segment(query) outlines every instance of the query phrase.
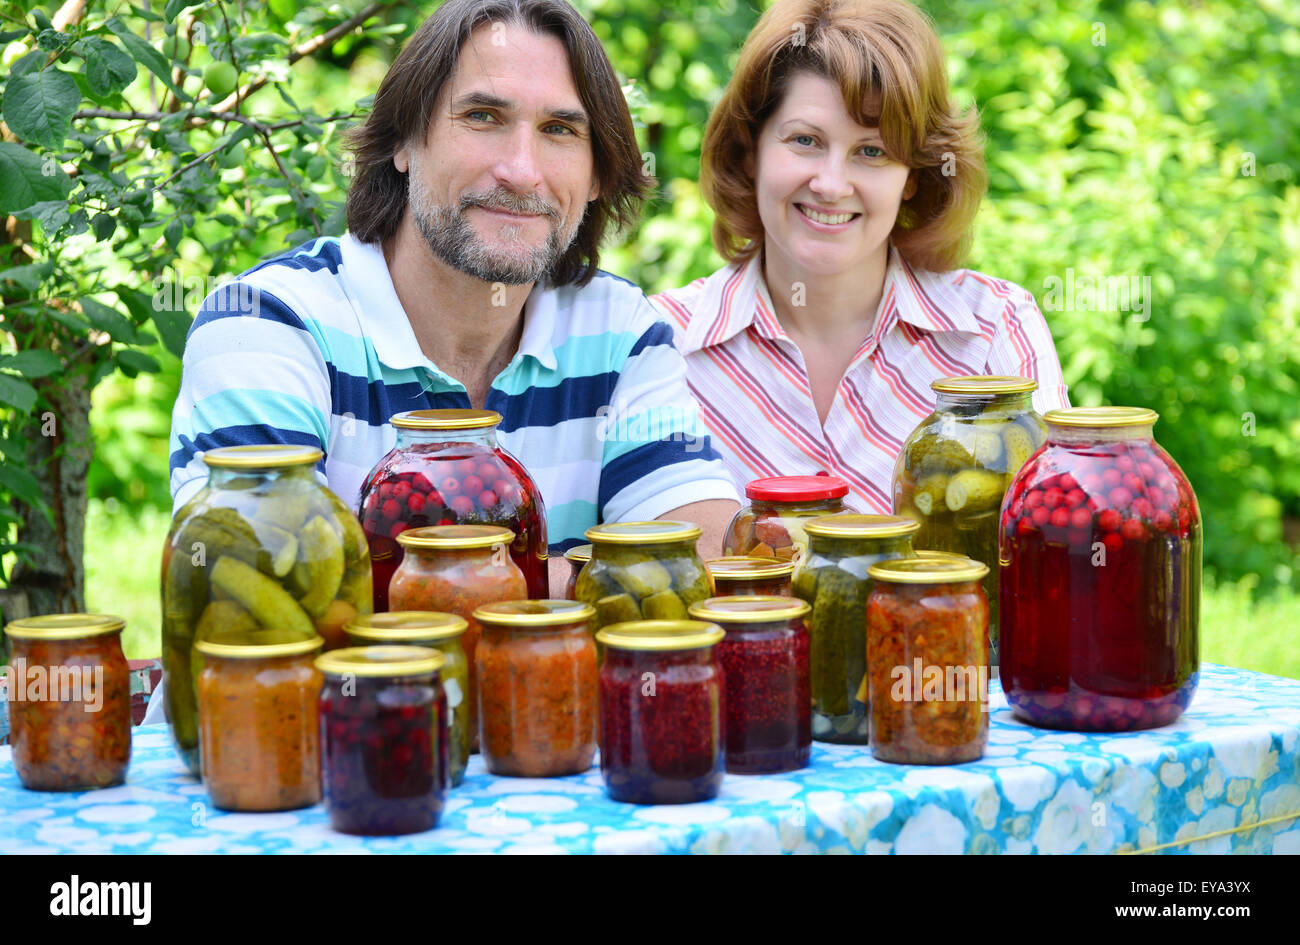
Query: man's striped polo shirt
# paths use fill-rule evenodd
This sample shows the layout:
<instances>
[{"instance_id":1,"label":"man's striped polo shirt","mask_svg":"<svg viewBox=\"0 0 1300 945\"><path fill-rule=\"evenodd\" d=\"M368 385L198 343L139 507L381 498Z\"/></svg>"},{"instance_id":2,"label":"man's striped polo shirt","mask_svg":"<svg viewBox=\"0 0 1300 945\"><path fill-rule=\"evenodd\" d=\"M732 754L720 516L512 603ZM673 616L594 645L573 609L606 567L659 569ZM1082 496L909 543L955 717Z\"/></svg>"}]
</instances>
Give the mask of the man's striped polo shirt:
<instances>
[{"instance_id":1,"label":"man's striped polo shirt","mask_svg":"<svg viewBox=\"0 0 1300 945\"><path fill-rule=\"evenodd\" d=\"M396 293L381 248L346 236L316 240L261 264L208 295L190 331L184 355L182 385L173 413L170 446L171 491L177 509L205 483L207 470L197 453L218 446L261 443L308 444L326 452L321 469L330 488L355 510L364 476L396 442L390 416L411 409L471 407L465 387L424 356ZM525 303L522 339L513 360L494 381L484 406L501 414L500 443L521 460L538 485L547 509L549 542L556 553L582 542L585 529L602 521L650 520L691 502L738 496L702 425L685 380L684 362L672 344L672 331L633 284L602 272L585 287L534 288Z\"/></svg>"}]
</instances>

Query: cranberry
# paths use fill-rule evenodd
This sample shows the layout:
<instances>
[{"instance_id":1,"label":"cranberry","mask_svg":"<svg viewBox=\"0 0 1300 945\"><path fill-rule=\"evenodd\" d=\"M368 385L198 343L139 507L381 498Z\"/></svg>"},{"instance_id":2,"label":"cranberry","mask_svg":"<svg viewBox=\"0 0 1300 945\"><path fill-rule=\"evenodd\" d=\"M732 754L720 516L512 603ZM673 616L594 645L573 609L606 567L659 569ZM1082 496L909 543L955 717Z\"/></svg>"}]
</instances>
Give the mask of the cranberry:
<instances>
[{"instance_id":1,"label":"cranberry","mask_svg":"<svg viewBox=\"0 0 1300 945\"><path fill-rule=\"evenodd\" d=\"M1104 488L1109 489L1119 486L1123 479L1123 473L1119 470L1112 467L1104 470L1102 474L1102 483Z\"/></svg>"},{"instance_id":2,"label":"cranberry","mask_svg":"<svg viewBox=\"0 0 1300 945\"><path fill-rule=\"evenodd\" d=\"M483 490L478 497L478 503L481 508L487 508L495 505L499 501L496 493L490 490Z\"/></svg>"},{"instance_id":3,"label":"cranberry","mask_svg":"<svg viewBox=\"0 0 1300 945\"><path fill-rule=\"evenodd\" d=\"M382 509L382 513L384 518L391 520L397 519L401 511L401 507L395 499L390 498L383 502Z\"/></svg>"},{"instance_id":4,"label":"cranberry","mask_svg":"<svg viewBox=\"0 0 1300 945\"><path fill-rule=\"evenodd\" d=\"M1069 510L1063 507L1054 509L1051 514L1050 519L1052 525L1059 528L1065 528L1069 526L1071 519L1071 514Z\"/></svg>"},{"instance_id":5,"label":"cranberry","mask_svg":"<svg viewBox=\"0 0 1300 945\"><path fill-rule=\"evenodd\" d=\"M1142 480L1135 474L1129 473L1124 476L1123 481L1125 488L1135 495L1142 494L1145 490L1145 486Z\"/></svg>"},{"instance_id":6,"label":"cranberry","mask_svg":"<svg viewBox=\"0 0 1300 945\"><path fill-rule=\"evenodd\" d=\"M464 493L468 495L476 495L482 492L484 488L484 483L482 479L476 475L470 475L462 479L460 484Z\"/></svg>"},{"instance_id":7,"label":"cranberry","mask_svg":"<svg viewBox=\"0 0 1300 945\"><path fill-rule=\"evenodd\" d=\"M1115 458L1115 467L1121 471L1126 473L1130 473L1136 470L1137 466L1136 462L1131 456L1125 455L1121 455Z\"/></svg>"},{"instance_id":8,"label":"cranberry","mask_svg":"<svg viewBox=\"0 0 1300 945\"><path fill-rule=\"evenodd\" d=\"M430 480L422 473L413 473L410 478L410 482L414 490L423 493L427 493L433 491L433 486Z\"/></svg>"},{"instance_id":9,"label":"cranberry","mask_svg":"<svg viewBox=\"0 0 1300 945\"><path fill-rule=\"evenodd\" d=\"M1070 516L1070 523L1074 528L1081 529L1087 528L1091 524L1092 514L1087 508L1075 508Z\"/></svg>"},{"instance_id":10,"label":"cranberry","mask_svg":"<svg viewBox=\"0 0 1300 945\"><path fill-rule=\"evenodd\" d=\"M1102 506L1102 502L1094 496L1090 496L1087 500L1085 504L1087 508L1094 512L1101 510Z\"/></svg>"},{"instance_id":11,"label":"cranberry","mask_svg":"<svg viewBox=\"0 0 1300 945\"><path fill-rule=\"evenodd\" d=\"M1045 491L1043 501L1045 506L1049 509L1055 509L1064 502L1064 494L1060 488L1052 488Z\"/></svg>"},{"instance_id":12,"label":"cranberry","mask_svg":"<svg viewBox=\"0 0 1300 945\"><path fill-rule=\"evenodd\" d=\"M1062 474L1059 478L1059 486L1062 490L1067 492L1078 487L1078 482L1072 474L1067 472Z\"/></svg>"},{"instance_id":13,"label":"cranberry","mask_svg":"<svg viewBox=\"0 0 1300 945\"><path fill-rule=\"evenodd\" d=\"M1088 473L1080 478L1079 483L1080 487L1087 493L1091 495L1101 492L1103 484L1101 475L1094 473Z\"/></svg>"},{"instance_id":14,"label":"cranberry","mask_svg":"<svg viewBox=\"0 0 1300 945\"><path fill-rule=\"evenodd\" d=\"M1159 487L1151 486L1146 489L1146 496L1148 500L1154 508L1161 508L1165 503L1165 494Z\"/></svg>"},{"instance_id":15,"label":"cranberry","mask_svg":"<svg viewBox=\"0 0 1300 945\"><path fill-rule=\"evenodd\" d=\"M426 498L421 492L413 492L407 499L407 504L409 512L413 514L418 514L422 512L426 503Z\"/></svg>"},{"instance_id":16,"label":"cranberry","mask_svg":"<svg viewBox=\"0 0 1300 945\"><path fill-rule=\"evenodd\" d=\"M1016 519L1022 515L1024 508L1024 503L1022 499L1016 497L1010 504L1008 510L1009 518Z\"/></svg>"},{"instance_id":17,"label":"cranberry","mask_svg":"<svg viewBox=\"0 0 1300 945\"><path fill-rule=\"evenodd\" d=\"M1051 515L1051 511L1044 506L1040 505L1032 510L1031 519L1035 525L1040 527L1047 523Z\"/></svg>"},{"instance_id":18,"label":"cranberry","mask_svg":"<svg viewBox=\"0 0 1300 945\"><path fill-rule=\"evenodd\" d=\"M466 516L471 514L474 510L474 504L472 499L466 495L454 495L450 501L449 508L459 516Z\"/></svg>"},{"instance_id":19,"label":"cranberry","mask_svg":"<svg viewBox=\"0 0 1300 945\"><path fill-rule=\"evenodd\" d=\"M399 481L394 485L392 497L399 501L405 501L411 494L413 490L409 482L403 481Z\"/></svg>"},{"instance_id":20,"label":"cranberry","mask_svg":"<svg viewBox=\"0 0 1300 945\"><path fill-rule=\"evenodd\" d=\"M1106 531L1111 532L1117 531L1120 527L1122 523L1122 515L1114 509L1106 509L1099 514L1098 518L1098 522L1101 528Z\"/></svg>"},{"instance_id":21,"label":"cranberry","mask_svg":"<svg viewBox=\"0 0 1300 945\"><path fill-rule=\"evenodd\" d=\"M1137 519L1131 518L1125 520L1121 529L1121 533L1124 539L1131 541L1140 540L1145 534L1145 529L1141 521Z\"/></svg>"},{"instance_id":22,"label":"cranberry","mask_svg":"<svg viewBox=\"0 0 1300 945\"><path fill-rule=\"evenodd\" d=\"M1138 473L1145 481L1150 482L1157 476L1156 467L1148 462L1139 462L1137 468Z\"/></svg>"},{"instance_id":23,"label":"cranberry","mask_svg":"<svg viewBox=\"0 0 1300 945\"><path fill-rule=\"evenodd\" d=\"M461 484L459 480L451 475L443 479L439 484L439 489L445 497L447 495L456 496L461 490Z\"/></svg>"},{"instance_id":24,"label":"cranberry","mask_svg":"<svg viewBox=\"0 0 1300 945\"><path fill-rule=\"evenodd\" d=\"M1072 488L1065 496L1065 503L1069 508L1076 509L1083 505L1087 499L1086 494L1080 488Z\"/></svg>"},{"instance_id":25,"label":"cranberry","mask_svg":"<svg viewBox=\"0 0 1300 945\"><path fill-rule=\"evenodd\" d=\"M1116 532L1110 532L1102 539L1107 552L1118 553L1123 546L1124 541L1120 534Z\"/></svg>"},{"instance_id":26,"label":"cranberry","mask_svg":"<svg viewBox=\"0 0 1300 945\"><path fill-rule=\"evenodd\" d=\"M1043 493L1039 490L1032 490L1027 493L1024 498L1024 507L1028 510L1032 511L1043 504Z\"/></svg>"},{"instance_id":27,"label":"cranberry","mask_svg":"<svg viewBox=\"0 0 1300 945\"><path fill-rule=\"evenodd\" d=\"M1037 483L1038 487L1044 490L1058 487L1060 478L1059 475L1045 478Z\"/></svg>"},{"instance_id":28,"label":"cranberry","mask_svg":"<svg viewBox=\"0 0 1300 945\"><path fill-rule=\"evenodd\" d=\"M381 499L390 499L393 495L394 483L386 481L378 487L378 494Z\"/></svg>"},{"instance_id":29,"label":"cranberry","mask_svg":"<svg viewBox=\"0 0 1300 945\"><path fill-rule=\"evenodd\" d=\"M1150 519L1153 514L1154 510L1152 503L1146 498L1139 498L1133 501L1132 510L1140 519Z\"/></svg>"},{"instance_id":30,"label":"cranberry","mask_svg":"<svg viewBox=\"0 0 1300 945\"><path fill-rule=\"evenodd\" d=\"M1016 526L1016 532L1020 535L1026 535L1038 530L1032 519L1027 517L1020 519Z\"/></svg>"},{"instance_id":31,"label":"cranberry","mask_svg":"<svg viewBox=\"0 0 1300 945\"><path fill-rule=\"evenodd\" d=\"M485 462L478 465L476 472L479 477L486 483L491 482L501 477L502 471L500 467L492 463Z\"/></svg>"},{"instance_id":32,"label":"cranberry","mask_svg":"<svg viewBox=\"0 0 1300 945\"><path fill-rule=\"evenodd\" d=\"M1155 513L1152 520L1155 528L1162 531L1167 531L1171 525L1172 517L1168 511L1160 510Z\"/></svg>"},{"instance_id":33,"label":"cranberry","mask_svg":"<svg viewBox=\"0 0 1300 945\"><path fill-rule=\"evenodd\" d=\"M513 491L517 491L517 487L511 482L507 480L499 478L492 482L491 488L503 499L510 495Z\"/></svg>"},{"instance_id":34,"label":"cranberry","mask_svg":"<svg viewBox=\"0 0 1300 945\"><path fill-rule=\"evenodd\" d=\"M1133 497L1129 490L1122 487L1118 487L1113 489L1109 492L1107 497L1111 505L1116 508L1122 509L1127 508L1131 502Z\"/></svg>"},{"instance_id":35,"label":"cranberry","mask_svg":"<svg viewBox=\"0 0 1300 945\"><path fill-rule=\"evenodd\" d=\"M1180 529L1184 529L1187 528L1190 522L1191 514L1189 509L1185 507L1181 507L1178 511L1178 520Z\"/></svg>"},{"instance_id":36,"label":"cranberry","mask_svg":"<svg viewBox=\"0 0 1300 945\"><path fill-rule=\"evenodd\" d=\"M455 471L458 476L463 477L475 474L477 463L471 459L466 459L455 463Z\"/></svg>"},{"instance_id":37,"label":"cranberry","mask_svg":"<svg viewBox=\"0 0 1300 945\"><path fill-rule=\"evenodd\" d=\"M449 517L443 517L439 519L437 524L441 526L444 525L450 525L455 524L454 520Z\"/></svg>"},{"instance_id":38,"label":"cranberry","mask_svg":"<svg viewBox=\"0 0 1300 945\"><path fill-rule=\"evenodd\" d=\"M394 539L395 539L402 533L411 527L407 522L396 522L391 528L389 532L389 536Z\"/></svg>"}]
</instances>

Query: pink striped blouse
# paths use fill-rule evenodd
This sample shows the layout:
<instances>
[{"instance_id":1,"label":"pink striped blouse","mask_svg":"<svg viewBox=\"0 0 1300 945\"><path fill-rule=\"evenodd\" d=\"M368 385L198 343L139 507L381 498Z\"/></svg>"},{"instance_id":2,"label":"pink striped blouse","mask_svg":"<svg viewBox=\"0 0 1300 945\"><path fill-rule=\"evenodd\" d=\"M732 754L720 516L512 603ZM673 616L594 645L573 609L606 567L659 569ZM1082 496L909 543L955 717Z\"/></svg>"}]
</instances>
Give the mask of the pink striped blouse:
<instances>
[{"instance_id":1,"label":"pink striped blouse","mask_svg":"<svg viewBox=\"0 0 1300 945\"><path fill-rule=\"evenodd\" d=\"M840 384L823 427L817 415L802 354L780 325L761 271L760 256L743 265L729 265L686 286L649 298L674 329L675 343L686 359L689 385L702 406L702 416L738 488L756 477L830 472L850 483L848 502L864 512L888 513L891 509L891 483L895 461L907 436L936 406L931 381L954 375L992 374L1030 376L1040 383L1032 402L1039 412L1069 405L1058 357L1047 325L1031 293L1016 285L968 269L937 273L911 268L891 246L884 291L871 336L863 342Z\"/></svg>"}]
</instances>

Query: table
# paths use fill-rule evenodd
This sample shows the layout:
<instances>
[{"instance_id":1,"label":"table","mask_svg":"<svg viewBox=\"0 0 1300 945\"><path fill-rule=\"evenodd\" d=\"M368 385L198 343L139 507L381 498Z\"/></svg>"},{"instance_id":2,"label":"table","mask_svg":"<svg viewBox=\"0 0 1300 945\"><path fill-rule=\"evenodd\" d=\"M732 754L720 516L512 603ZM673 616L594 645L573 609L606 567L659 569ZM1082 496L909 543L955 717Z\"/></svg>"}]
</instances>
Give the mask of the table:
<instances>
[{"instance_id":1,"label":"table","mask_svg":"<svg viewBox=\"0 0 1300 945\"><path fill-rule=\"evenodd\" d=\"M612 802L604 795L598 767L578 776L555 779L495 779L474 756L464 784L450 793L441 825L434 831L398 838L357 838L330 831L323 808L264 814L225 813L211 808L205 788L187 774L171 748L165 725L136 727L133 759L126 785L100 791L60 794L25 791L13 771L10 747L0 747L0 853L74 852L83 853L365 853L501 852L506 853L780 853L1117 853L1300 853L1300 681L1203 663L1199 690L1186 715L1171 727L1136 733L1096 735L1038 730L1013 719L1000 689L992 685L989 747L983 760L954 767L899 766L876 762L865 747L814 744L812 766L800 772L754 777L728 775L715 802L644 808Z\"/></svg>"}]
</instances>

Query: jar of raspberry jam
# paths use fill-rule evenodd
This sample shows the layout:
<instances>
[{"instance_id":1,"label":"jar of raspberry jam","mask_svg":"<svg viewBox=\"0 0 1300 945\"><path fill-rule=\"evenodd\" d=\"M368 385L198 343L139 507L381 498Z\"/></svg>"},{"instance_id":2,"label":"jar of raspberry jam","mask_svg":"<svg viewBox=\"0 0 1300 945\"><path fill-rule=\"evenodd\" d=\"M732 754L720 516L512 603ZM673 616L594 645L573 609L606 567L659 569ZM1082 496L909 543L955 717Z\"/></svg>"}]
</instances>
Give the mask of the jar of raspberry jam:
<instances>
[{"instance_id":1,"label":"jar of raspberry jam","mask_svg":"<svg viewBox=\"0 0 1300 945\"><path fill-rule=\"evenodd\" d=\"M725 633L714 624L689 621L643 621L609 626L597 632L597 640L604 646L605 656L600 675L600 745L601 769L607 792L613 800L641 804L695 803L717 797L724 774L724 695L722 677L715 652Z\"/></svg>"},{"instance_id":2,"label":"jar of raspberry jam","mask_svg":"<svg viewBox=\"0 0 1300 945\"><path fill-rule=\"evenodd\" d=\"M751 595L713 598L690 607L691 618L719 625L727 634L716 649L725 685L726 771L738 774L760 774L796 770L808 765L811 749L811 702L809 686L809 637L802 621L811 608L804 601L787 597Z\"/></svg>"},{"instance_id":3,"label":"jar of raspberry jam","mask_svg":"<svg viewBox=\"0 0 1300 945\"><path fill-rule=\"evenodd\" d=\"M578 577L583 568L590 561L592 553L592 545L589 543L576 546L565 552L564 556L570 567L570 573L566 584L565 597L570 600L577 600L576 593L576 588Z\"/></svg>"},{"instance_id":4,"label":"jar of raspberry jam","mask_svg":"<svg viewBox=\"0 0 1300 945\"><path fill-rule=\"evenodd\" d=\"M421 647L375 646L335 650L317 657L316 666L324 676L319 705L323 797L332 828L341 832L365 835L399 835L429 830L436 826L444 805L447 788L448 742L447 705L439 674L445 662L441 653Z\"/></svg>"},{"instance_id":5,"label":"jar of raspberry jam","mask_svg":"<svg viewBox=\"0 0 1300 945\"><path fill-rule=\"evenodd\" d=\"M119 639L124 623L120 617L92 614L57 614L12 620L4 629L13 649L9 672L8 705L13 764L20 781L28 790L67 791L103 788L123 783L131 758L131 718L129 672Z\"/></svg>"},{"instance_id":6,"label":"jar of raspberry jam","mask_svg":"<svg viewBox=\"0 0 1300 945\"><path fill-rule=\"evenodd\" d=\"M420 526L463 524L498 525L509 529L513 536L508 550L527 581L527 598L549 597L546 517L540 492L519 461L498 443L497 430L502 415L490 410L436 409L401 412L389 420L396 432L396 443L369 474L362 486L358 514L369 543L374 583L374 611L389 611L388 591L390 580L403 558L403 548L395 541L402 532Z\"/></svg>"},{"instance_id":7,"label":"jar of raspberry jam","mask_svg":"<svg viewBox=\"0 0 1300 945\"><path fill-rule=\"evenodd\" d=\"M1015 715L1040 727L1107 732L1149 728L1174 722L1189 704L1198 682L1202 530L1197 500L1184 473L1152 437L1157 414L1146 408L1100 407L1057 410L1047 412L1048 442L1017 475L1001 516L1002 684Z\"/></svg>"},{"instance_id":8,"label":"jar of raspberry jam","mask_svg":"<svg viewBox=\"0 0 1300 945\"><path fill-rule=\"evenodd\" d=\"M463 638L469 623L459 615L429 611L394 611L380 614L360 616L347 625L346 631L354 646L393 645L423 646L440 651L445 661L440 674L448 705L448 760L450 784L454 787L462 783L472 746L469 671Z\"/></svg>"},{"instance_id":9,"label":"jar of raspberry jam","mask_svg":"<svg viewBox=\"0 0 1300 945\"><path fill-rule=\"evenodd\" d=\"M856 511L842 501L849 491L847 482L835 476L811 475L760 478L749 482L745 489L746 497L752 501L734 516L724 538L723 556L753 556L792 561L807 547L802 521L815 517Z\"/></svg>"},{"instance_id":10,"label":"jar of raspberry jam","mask_svg":"<svg viewBox=\"0 0 1300 945\"><path fill-rule=\"evenodd\" d=\"M753 556L728 556L705 561L706 565L713 580L717 597L750 595L771 596L792 596L791 582L795 566L793 562Z\"/></svg>"}]
</instances>

